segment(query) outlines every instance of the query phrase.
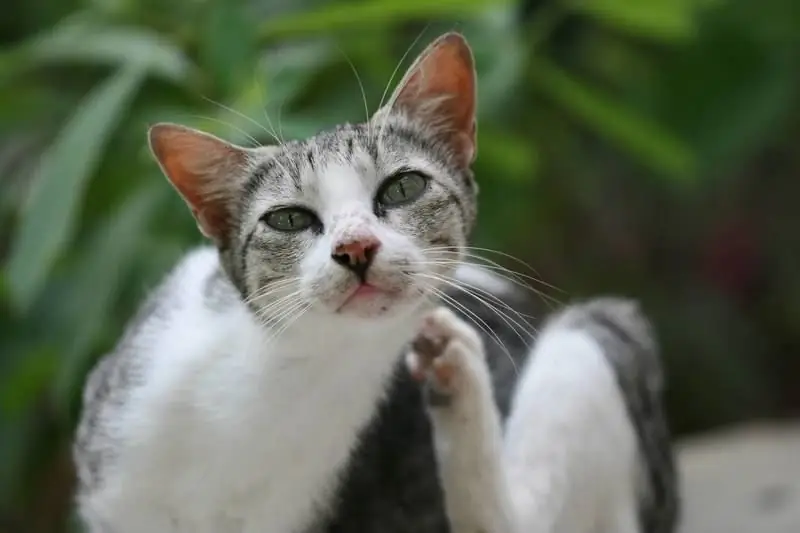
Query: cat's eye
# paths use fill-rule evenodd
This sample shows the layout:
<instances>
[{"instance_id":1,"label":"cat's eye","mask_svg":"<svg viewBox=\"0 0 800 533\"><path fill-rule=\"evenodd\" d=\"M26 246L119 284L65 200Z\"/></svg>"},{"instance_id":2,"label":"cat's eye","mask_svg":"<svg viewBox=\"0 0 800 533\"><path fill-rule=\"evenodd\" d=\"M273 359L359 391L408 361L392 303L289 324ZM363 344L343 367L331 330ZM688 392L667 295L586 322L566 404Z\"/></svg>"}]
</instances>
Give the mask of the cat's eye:
<instances>
[{"instance_id":1,"label":"cat's eye","mask_svg":"<svg viewBox=\"0 0 800 533\"><path fill-rule=\"evenodd\" d=\"M423 194L428 184L428 179L420 173L414 172L404 172L389 178L384 182L379 191L376 199L382 205L386 207L390 207L404 204L415 200Z\"/></svg>"},{"instance_id":2,"label":"cat's eye","mask_svg":"<svg viewBox=\"0 0 800 533\"><path fill-rule=\"evenodd\" d=\"M305 230L319 225L319 220L313 213L306 209L298 207L284 207L269 212L261 218L269 227L279 231L290 232L295 232Z\"/></svg>"}]
</instances>

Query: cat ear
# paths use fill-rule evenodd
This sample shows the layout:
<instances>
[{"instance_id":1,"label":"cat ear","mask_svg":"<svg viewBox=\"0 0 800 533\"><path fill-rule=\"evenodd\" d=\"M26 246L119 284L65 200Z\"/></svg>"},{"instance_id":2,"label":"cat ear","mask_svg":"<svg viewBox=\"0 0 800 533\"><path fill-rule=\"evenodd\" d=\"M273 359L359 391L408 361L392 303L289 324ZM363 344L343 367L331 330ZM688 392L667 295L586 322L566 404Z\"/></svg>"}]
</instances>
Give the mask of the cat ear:
<instances>
[{"instance_id":1,"label":"cat ear","mask_svg":"<svg viewBox=\"0 0 800 533\"><path fill-rule=\"evenodd\" d=\"M214 136L189 128L173 124L161 123L151 127L148 134L150 147L163 172L189 206L203 234L218 243L225 239L231 222L231 207L238 183L246 172L249 157L247 150L228 143Z\"/></svg>"},{"instance_id":2,"label":"cat ear","mask_svg":"<svg viewBox=\"0 0 800 533\"><path fill-rule=\"evenodd\" d=\"M476 77L472 52L465 38L457 33L447 33L436 40L425 49L411 66L395 91L389 103L390 110L404 112L413 119L422 121L436 131L438 136L452 147L460 163L467 166L473 162L476 152Z\"/></svg>"}]
</instances>

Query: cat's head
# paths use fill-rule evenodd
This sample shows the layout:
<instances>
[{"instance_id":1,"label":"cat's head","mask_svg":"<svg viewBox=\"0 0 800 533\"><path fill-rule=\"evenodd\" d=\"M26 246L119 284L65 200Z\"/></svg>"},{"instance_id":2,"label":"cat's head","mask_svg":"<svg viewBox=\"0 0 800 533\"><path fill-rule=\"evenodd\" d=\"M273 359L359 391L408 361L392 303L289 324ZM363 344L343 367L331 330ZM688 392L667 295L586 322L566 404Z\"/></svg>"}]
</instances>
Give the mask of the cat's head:
<instances>
[{"instance_id":1,"label":"cat's head","mask_svg":"<svg viewBox=\"0 0 800 533\"><path fill-rule=\"evenodd\" d=\"M265 316L302 309L368 318L413 308L451 273L459 259L476 216L476 188L470 168L476 153L476 85L472 54L464 38L451 32L437 39L413 63L391 98L367 123L341 126L305 140L252 149L235 146L209 135L176 125L160 124L150 129L150 145L162 169L190 207L203 233L217 244L227 274L251 306Z\"/></svg>"}]
</instances>

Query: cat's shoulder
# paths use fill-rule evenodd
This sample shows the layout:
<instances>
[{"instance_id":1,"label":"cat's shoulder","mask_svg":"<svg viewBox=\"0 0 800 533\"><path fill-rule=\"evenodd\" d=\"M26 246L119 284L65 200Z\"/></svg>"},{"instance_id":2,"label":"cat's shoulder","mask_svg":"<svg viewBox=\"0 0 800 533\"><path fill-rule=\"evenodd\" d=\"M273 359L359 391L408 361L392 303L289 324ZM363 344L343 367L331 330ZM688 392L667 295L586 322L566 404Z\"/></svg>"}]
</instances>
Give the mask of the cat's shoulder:
<instances>
[{"instance_id":1,"label":"cat's shoulder","mask_svg":"<svg viewBox=\"0 0 800 533\"><path fill-rule=\"evenodd\" d=\"M96 398L101 397L112 381L129 381L116 377L127 375L127 369L140 367L139 355L153 351L149 345L162 334L175 328L176 322L180 322L179 315L194 312L194 306L209 299L206 294L212 292L210 287L217 283L216 276L220 269L216 251L210 247L198 247L185 254L155 288L151 290L132 318L127 323L122 336L115 347L107 354L99 360L88 376L84 392L84 402L89 402ZM119 383L113 388L120 388Z\"/></svg>"},{"instance_id":2,"label":"cat's shoulder","mask_svg":"<svg viewBox=\"0 0 800 533\"><path fill-rule=\"evenodd\" d=\"M220 263L217 251L212 247L205 246L192 249L181 257L174 266L151 291L126 328L126 336L139 330L142 325L148 322L161 322L169 319L174 312L203 304L207 294L211 292L218 275L221 271Z\"/></svg>"}]
</instances>

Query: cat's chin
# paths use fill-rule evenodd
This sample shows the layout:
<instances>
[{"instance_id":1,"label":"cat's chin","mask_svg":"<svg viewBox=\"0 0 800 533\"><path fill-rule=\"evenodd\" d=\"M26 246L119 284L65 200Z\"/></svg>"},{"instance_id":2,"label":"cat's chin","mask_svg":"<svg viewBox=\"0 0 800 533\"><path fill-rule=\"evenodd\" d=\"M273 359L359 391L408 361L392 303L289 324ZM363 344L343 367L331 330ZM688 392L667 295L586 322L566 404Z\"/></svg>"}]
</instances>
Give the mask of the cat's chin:
<instances>
[{"instance_id":1,"label":"cat's chin","mask_svg":"<svg viewBox=\"0 0 800 533\"><path fill-rule=\"evenodd\" d=\"M364 284L353 289L334 310L335 314L367 319L389 316L410 303L407 291L389 290L366 284Z\"/></svg>"}]
</instances>

